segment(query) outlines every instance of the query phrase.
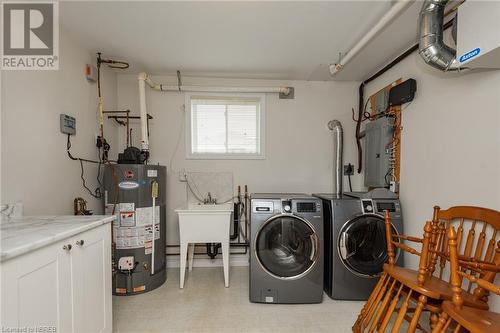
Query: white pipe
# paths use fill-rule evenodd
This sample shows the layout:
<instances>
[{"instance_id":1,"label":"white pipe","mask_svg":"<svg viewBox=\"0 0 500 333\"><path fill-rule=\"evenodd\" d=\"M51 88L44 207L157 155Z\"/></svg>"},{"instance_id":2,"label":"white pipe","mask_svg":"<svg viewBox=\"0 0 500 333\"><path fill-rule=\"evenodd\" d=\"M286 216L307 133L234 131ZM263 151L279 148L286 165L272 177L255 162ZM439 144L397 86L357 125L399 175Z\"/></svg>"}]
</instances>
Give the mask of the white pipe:
<instances>
[{"instance_id":1,"label":"white pipe","mask_svg":"<svg viewBox=\"0 0 500 333\"><path fill-rule=\"evenodd\" d=\"M412 5L415 0L399 0L393 5L379 21L362 39L358 41L352 49L348 51L346 55L342 58L338 64L334 64L330 65L330 73L333 75L337 74L340 70L358 54L362 49L384 29L396 18L409 7Z\"/></svg>"},{"instance_id":2,"label":"white pipe","mask_svg":"<svg viewBox=\"0 0 500 333\"><path fill-rule=\"evenodd\" d=\"M161 84L153 86L155 90L164 91L171 91L194 92L220 92L224 93L233 92L256 93L281 93L287 95L289 94L290 90L288 87L235 87L213 86L204 86L184 85L180 86L174 85L165 85Z\"/></svg>"},{"instance_id":3,"label":"white pipe","mask_svg":"<svg viewBox=\"0 0 500 333\"><path fill-rule=\"evenodd\" d=\"M141 73L138 80L143 80L147 84L153 89L159 91L170 91L193 92L233 92L256 93L281 93L287 95L290 93L291 89L288 87L239 87L217 86L207 86L185 85L177 86L179 85L172 85L158 84L152 81L150 77L145 73ZM144 76L141 78L141 74Z\"/></svg>"},{"instance_id":4,"label":"white pipe","mask_svg":"<svg viewBox=\"0 0 500 333\"><path fill-rule=\"evenodd\" d=\"M144 151L149 151L149 143L147 127L147 110L146 106L145 87L145 83L149 83L147 84L150 85L148 75L145 73L140 73L138 77L139 91L140 111L141 133L141 149Z\"/></svg>"}]
</instances>

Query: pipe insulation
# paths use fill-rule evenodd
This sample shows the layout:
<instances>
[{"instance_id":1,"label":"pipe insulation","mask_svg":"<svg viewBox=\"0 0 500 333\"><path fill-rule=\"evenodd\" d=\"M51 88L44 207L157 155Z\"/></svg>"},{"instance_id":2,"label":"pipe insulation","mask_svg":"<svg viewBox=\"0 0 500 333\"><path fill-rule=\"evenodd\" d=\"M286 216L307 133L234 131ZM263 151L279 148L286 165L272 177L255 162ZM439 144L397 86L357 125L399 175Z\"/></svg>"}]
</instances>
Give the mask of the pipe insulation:
<instances>
[{"instance_id":1,"label":"pipe insulation","mask_svg":"<svg viewBox=\"0 0 500 333\"><path fill-rule=\"evenodd\" d=\"M368 43L374 39L380 32L388 26L403 12L407 9L413 4L414 0L400 0L395 3L369 32L354 45L354 47L349 50L342 59L340 59L339 63L330 65L330 73L333 75L337 74L348 63L359 53L366 47Z\"/></svg>"},{"instance_id":2,"label":"pipe insulation","mask_svg":"<svg viewBox=\"0 0 500 333\"><path fill-rule=\"evenodd\" d=\"M333 173L335 191L336 197L340 197L343 192L343 179L342 175L343 161L343 129L340 121L336 120L331 120L328 124L329 129L333 131L334 149L334 175Z\"/></svg>"},{"instance_id":3,"label":"pipe insulation","mask_svg":"<svg viewBox=\"0 0 500 333\"><path fill-rule=\"evenodd\" d=\"M419 17L419 54L428 65L446 72L456 66L456 50L444 44L443 37L444 28L443 25L445 7L449 0L425 0L422 6Z\"/></svg>"}]
</instances>

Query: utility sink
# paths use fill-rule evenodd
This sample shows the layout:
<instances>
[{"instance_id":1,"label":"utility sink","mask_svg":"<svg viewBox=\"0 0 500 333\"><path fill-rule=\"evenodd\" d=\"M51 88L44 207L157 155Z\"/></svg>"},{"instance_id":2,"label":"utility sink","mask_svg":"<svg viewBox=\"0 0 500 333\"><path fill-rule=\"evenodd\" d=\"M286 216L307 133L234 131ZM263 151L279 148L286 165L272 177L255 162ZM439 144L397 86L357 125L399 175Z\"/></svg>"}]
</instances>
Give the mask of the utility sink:
<instances>
[{"instance_id":1,"label":"utility sink","mask_svg":"<svg viewBox=\"0 0 500 333\"><path fill-rule=\"evenodd\" d=\"M229 240L231 216L233 211L233 204L189 204L175 210L179 218L179 228L180 238L191 242L219 242Z\"/></svg>"},{"instance_id":2,"label":"utility sink","mask_svg":"<svg viewBox=\"0 0 500 333\"><path fill-rule=\"evenodd\" d=\"M233 210L233 205L228 203L226 204L201 204L191 203L193 204L188 204L187 206L179 208L175 210L178 213L187 213L202 214L208 211L209 212L232 212Z\"/></svg>"},{"instance_id":3,"label":"utility sink","mask_svg":"<svg viewBox=\"0 0 500 333\"><path fill-rule=\"evenodd\" d=\"M184 276L188 245L190 245L189 265L189 269L192 269L193 256L195 243L222 243L222 248L225 286L229 287L229 245L231 218L233 210L233 206L230 202L229 204L189 204L174 211L178 214L179 220L180 256L180 288L184 288Z\"/></svg>"}]
</instances>

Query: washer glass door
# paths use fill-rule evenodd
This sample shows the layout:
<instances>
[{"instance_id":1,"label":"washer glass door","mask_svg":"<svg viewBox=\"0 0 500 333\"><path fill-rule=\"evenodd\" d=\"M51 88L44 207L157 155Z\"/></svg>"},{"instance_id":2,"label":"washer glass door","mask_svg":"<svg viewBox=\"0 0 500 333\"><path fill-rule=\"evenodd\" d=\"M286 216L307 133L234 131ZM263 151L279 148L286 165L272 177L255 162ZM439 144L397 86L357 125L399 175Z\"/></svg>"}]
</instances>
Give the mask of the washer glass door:
<instances>
[{"instance_id":1,"label":"washer glass door","mask_svg":"<svg viewBox=\"0 0 500 333\"><path fill-rule=\"evenodd\" d=\"M375 214L365 214L356 217L346 223L340 230L338 242L338 251L343 263L349 270L358 275L365 276L378 276L382 273L384 263L388 260L386 241L384 218ZM394 226L393 233L396 233Z\"/></svg>"},{"instance_id":2,"label":"washer glass door","mask_svg":"<svg viewBox=\"0 0 500 333\"><path fill-rule=\"evenodd\" d=\"M300 277L306 274L313 266L319 255L319 240L311 224L300 217L291 215L278 215L265 222L257 234L255 245L255 253L259 262L268 273L276 277L286 279L292 279Z\"/></svg>"}]
</instances>

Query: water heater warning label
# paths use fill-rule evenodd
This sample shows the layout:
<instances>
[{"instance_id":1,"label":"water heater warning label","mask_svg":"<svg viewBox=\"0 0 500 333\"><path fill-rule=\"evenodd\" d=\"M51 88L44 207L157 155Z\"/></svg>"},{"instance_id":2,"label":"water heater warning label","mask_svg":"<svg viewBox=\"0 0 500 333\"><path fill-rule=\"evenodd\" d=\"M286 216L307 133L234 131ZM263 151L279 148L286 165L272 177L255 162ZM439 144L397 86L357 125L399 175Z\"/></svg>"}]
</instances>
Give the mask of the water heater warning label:
<instances>
[{"instance_id":1,"label":"water heater warning label","mask_svg":"<svg viewBox=\"0 0 500 333\"><path fill-rule=\"evenodd\" d=\"M120 226L127 227L134 227L135 225L135 212L133 211L123 211L125 212L120 212Z\"/></svg>"},{"instance_id":2,"label":"water heater warning label","mask_svg":"<svg viewBox=\"0 0 500 333\"><path fill-rule=\"evenodd\" d=\"M116 205L115 212L119 218L119 223L115 224L113 230L114 240L117 249L127 249L140 248L144 247L146 254L151 250L151 246L153 234L153 222L152 224L153 211L153 207L142 207L134 210L134 203L121 203ZM158 205L155 208L154 234L155 240L160 238L160 210ZM111 214L113 205L107 205L106 210L106 214Z\"/></svg>"}]
</instances>

